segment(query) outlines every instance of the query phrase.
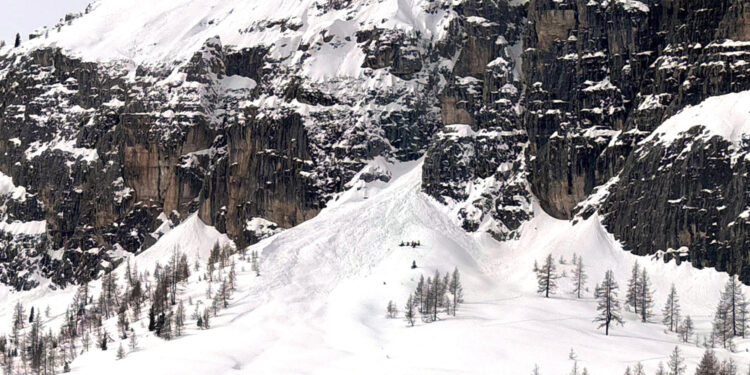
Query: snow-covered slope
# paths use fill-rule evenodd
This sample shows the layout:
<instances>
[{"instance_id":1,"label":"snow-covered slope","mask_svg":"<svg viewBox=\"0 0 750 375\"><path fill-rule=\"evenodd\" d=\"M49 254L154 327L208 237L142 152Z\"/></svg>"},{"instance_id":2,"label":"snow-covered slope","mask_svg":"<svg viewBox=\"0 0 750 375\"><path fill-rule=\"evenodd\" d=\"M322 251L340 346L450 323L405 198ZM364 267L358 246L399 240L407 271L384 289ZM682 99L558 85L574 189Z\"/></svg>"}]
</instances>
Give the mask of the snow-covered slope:
<instances>
[{"instance_id":1,"label":"snow-covered slope","mask_svg":"<svg viewBox=\"0 0 750 375\"><path fill-rule=\"evenodd\" d=\"M583 257L589 277L589 290L600 281L606 269L613 269L622 289L635 259L646 267L656 288L656 308L660 310L671 282L677 285L684 313L692 315L697 324L698 335L706 335L719 291L727 279L726 274L629 255L602 227L595 216L577 224L556 220L537 210L535 218L523 226L520 240L498 243L485 234L468 234L455 223L447 209L419 191L421 162L394 164L377 161L377 169L387 168L393 178L389 183L379 181L358 185L340 195L318 217L250 247L261 254L261 277L256 277L243 260L238 265L238 288L228 309L222 310L210 330L198 331L191 319L185 336L166 342L146 332L143 320L135 325L141 347L118 362L113 349L103 352L94 348L71 363L74 374L98 374L106 367L110 373L209 374L237 373L260 374L447 374L528 373L537 363L545 374L566 373L574 363L567 358L571 347L578 353L579 365L587 367L591 374L615 374L640 360L651 373L660 361L665 362L674 345L679 345L692 367L704 350L693 343L681 345L675 335L666 333L658 313L651 323L640 323L632 313L626 313L626 324L606 336L594 326L595 304L589 291L581 301L570 295L569 280L561 281L560 293L547 300L537 295L532 265L549 253L568 259L568 265L558 266L570 273L569 261L574 252ZM455 318L444 316L439 322L408 327L403 319L385 319L385 304L392 299L401 307L420 275L449 271L456 267L463 273L466 302ZM163 236L153 248L135 258L139 268L146 269L168 258L177 245L190 257L205 259L208 246L225 238L193 217ZM50 304L53 314L48 325L54 326L73 290L50 292L38 287L35 291L3 296L2 325L8 326L11 307L17 300L40 307ZM204 304L207 283L195 273L180 293L181 298ZM734 358L745 367L750 357L744 350L748 344L740 342ZM401 241L420 240L421 247L398 247ZM409 268L414 260L419 268ZM721 358L729 354L719 349Z\"/></svg>"},{"instance_id":2,"label":"snow-covered slope","mask_svg":"<svg viewBox=\"0 0 750 375\"><path fill-rule=\"evenodd\" d=\"M320 57L306 63L311 67L317 67L330 74L352 75L358 72L337 70L337 65L348 69L357 68L361 64L331 64L331 58L344 62L351 60L359 61L363 56L354 39L343 40L354 31L375 27L419 32L427 39L442 39L450 14L440 10L428 13L427 0L411 0L361 1L354 9L347 7L348 2L317 0L240 1L208 0L123 1L100 0L94 2L82 16L61 27L37 31L41 35L24 46L31 49L46 46L60 47L72 55L92 61L124 60L135 64L169 62L189 59L209 38L219 36L225 45L232 45L240 48L261 45L274 46L271 52L276 59L284 59L296 54L301 58L300 44L314 45L326 36L341 38L341 45L320 52ZM300 64L299 60L292 60L289 65Z\"/></svg>"}]
</instances>

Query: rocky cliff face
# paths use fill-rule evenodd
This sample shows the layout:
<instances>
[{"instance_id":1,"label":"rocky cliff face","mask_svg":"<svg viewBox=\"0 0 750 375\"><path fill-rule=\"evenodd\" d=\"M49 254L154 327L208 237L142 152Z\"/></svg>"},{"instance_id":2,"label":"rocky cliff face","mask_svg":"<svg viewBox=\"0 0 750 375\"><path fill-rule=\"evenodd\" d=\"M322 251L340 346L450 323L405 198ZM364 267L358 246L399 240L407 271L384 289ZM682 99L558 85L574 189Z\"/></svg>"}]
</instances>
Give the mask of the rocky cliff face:
<instances>
[{"instance_id":1,"label":"rocky cliff face","mask_svg":"<svg viewBox=\"0 0 750 375\"><path fill-rule=\"evenodd\" d=\"M529 91L524 101L527 108L524 117L529 136L529 182L542 207L553 216L566 219L598 212L608 229L638 255L665 252L667 260L674 256L690 260L696 267L711 266L737 274L746 282L750 281L750 260L743 250L747 241L742 213L746 208L744 184L744 142L734 145L718 136L699 137L702 122L672 143L646 139L666 120L688 106L696 105L711 97L750 89L750 52L745 29L748 21L747 5L740 1L641 1L620 0L611 2L581 1L531 1L529 5L529 32L525 35L524 82Z\"/></svg>"},{"instance_id":2,"label":"rocky cliff face","mask_svg":"<svg viewBox=\"0 0 750 375\"><path fill-rule=\"evenodd\" d=\"M699 127L665 143L657 129L670 117L713 96L750 90L750 8L742 1L532 0L525 4L483 0L421 0L407 4L317 0L307 8L238 17L244 4L221 3L174 45L163 41L170 36L143 34L141 46L115 45L123 38L101 35L105 48L92 51L61 48L80 38L81 19L96 19L113 4L90 8L83 17L69 17L54 29L38 32L31 46L0 49L0 281L21 288L32 288L40 275L61 284L89 279L118 262L124 252L140 252L188 215L195 213L243 246L311 218L355 178L388 180L364 169L372 159L411 160L424 157L422 190L452 209L457 221L468 231L488 231L499 240L509 240L531 215L532 193L547 213L566 220L598 213L609 230L639 255L659 252L740 274L750 282L749 258L742 250L747 243L746 143L715 137ZM116 24L113 30L128 30L129 24Z\"/></svg>"}]
</instances>

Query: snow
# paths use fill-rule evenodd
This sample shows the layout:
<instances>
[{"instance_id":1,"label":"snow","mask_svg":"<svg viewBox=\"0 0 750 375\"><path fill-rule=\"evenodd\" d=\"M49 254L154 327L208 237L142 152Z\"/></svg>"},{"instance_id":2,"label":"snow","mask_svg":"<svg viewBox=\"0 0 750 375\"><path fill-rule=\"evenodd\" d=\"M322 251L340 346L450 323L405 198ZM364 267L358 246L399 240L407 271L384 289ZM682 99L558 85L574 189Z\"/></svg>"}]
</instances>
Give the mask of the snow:
<instances>
[{"instance_id":1,"label":"snow","mask_svg":"<svg viewBox=\"0 0 750 375\"><path fill-rule=\"evenodd\" d=\"M9 223L7 222L0 222L0 233L5 233L13 235L38 235L46 233L46 221L42 220L40 221L32 221L28 222L14 221Z\"/></svg>"},{"instance_id":2,"label":"snow","mask_svg":"<svg viewBox=\"0 0 750 375\"><path fill-rule=\"evenodd\" d=\"M214 227L208 226L200 220L197 214L192 214L181 223L173 229L168 231L152 246L143 252L137 255L134 262L140 269L152 269L156 263L167 264L170 258L175 250L186 254L189 260L193 261L197 259L204 261L207 259L211 249L216 243L222 246L231 246L231 242L226 235L218 232Z\"/></svg>"},{"instance_id":3,"label":"snow","mask_svg":"<svg viewBox=\"0 0 750 375\"><path fill-rule=\"evenodd\" d=\"M11 199L18 200L23 200L26 194L26 189L22 187L15 186L13 182L11 177L4 174L0 171L0 196L10 195Z\"/></svg>"},{"instance_id":4,"label":"snow","mask_svg":"<svg viewBox=\"0 0 750 375\"><path fill-rule=\"evenodd\" d=\"M665 333L658 314L671 282L677 285L683 312L694 317L699 335L706 335L719 292L728 277L723 273L629 254L602 226L595 215L576 224L551 218L535 206L535 217L523 225L519 240L499 243L482 233L467 233L456 224L449 210L421 192L421 161L393 164L380 160L374 165L387 169L392 178L388 183L378 180L365 185L370 198L364 199L362 190L352 187L311 220L266 239L248 249L260 252L262 277L256 277L246 262L239 260L237 289L229 308L221 311L209 330L197 331L190 320L186 336L165 342L147 333L142 321L133 325L139 333L140 348L118 362L113 351L92 350L72 362L72 374L99 374L104 367L112 374L152 373L215 374L235 372L259 374L339 374L528 373L537 363L544 373L565 373L573 366L567 355L573 347L580 361L593 374L621 374L625 367L641 360L650 374L678 344L693 368L704 351L693 343L679 345L677 335ZM590 291L608 269L612 268L622 289L635 259L646 267L656 288L656 315L651 323L640 323L633 313L625 312L626 326L614 328L608 337L592 323L596 307ZM388 300L394 300L400 309L419 276L460 268L464 279L466 301L456 316L409 328L402 319L386 319L383 311ZM213 244L231 245L228 239L193 215L159 239L154 246L133 258L141 271L166 262L176 247L203 264ZM562 280L559 293L548 300L537 295L532 265L549 253L569 260L574 252L582 256L589 276L588 291L581 301L570 295L570 280ZM43 287L17 294L1 289L0 323L7 328L13 304L19 300L42 308L50 304L53 313L47 326L57 325L74 289L52 290ZM206 282L196 280L200 273L194 273L180 295L197 301L205 296ZM743 367L748 364L750 342L739 340L737 354L731 354ZM398 247L398 242L419 239L422 247ZM727 351L716 349L722 359L730 355ZM572 265L558 265L570 274ZM420 268L409 269L413 260ZM115 326L113 318L105 324Z\"/></svg>"},{"instance_id":5,"label":"snow","mask_svg":"<svg viewBox=\"0 0 750 375\"><path fill-rule=\"evenodd\" d=\"M41 155L45 152L51 150L59 150L70 155L75 159L80 157L82 161L89 163L96 161L99 158L96 149L81 148L75 146L77 140L73 139L64 139L59 137L47 143L42 143L38 141L33 142L26 151L25 154L27 159L31 160Z\"/></svg>"},{"instance_id":6,"label":"snow","mask_svg":"<svg viewBox=\"0 0 750 375\"><path fill-rule=\"evenodd\" d=\"M641 141L641 145L656 139L660 144L669 144L681 137L683 133L696 126L703 126L702 136L707 138L719 136L738 147L750 131L750 91L744 91L709 98L697 105L687 107L665 121L648 137Z\"/></svg>"},{"instance_id":7,"label":"snow","mask_svg":"<svg viewBox=\"0 0 750 375\"><path fill-rule=\"evenodd\" d=\"M59 47L74 55L93 61L125 61L133 64L158 63L188 60L208 39L219 36L223 44L238 47L271 46L270 54L277 59L290 58L290 64L299 64L301 56L297 51L300 44L314 45L321 42L324 33L341 38L339 48L327 43L304 62L308 66L329 70L329 74L340 66L346 70L342 74L357 73L353 68L361 65L362 52L353 40L344 42L343 38L358 30L376 27L419 32L427 39L441 39L451 18L445 10L430 11L428 0L408 0L360 1L352 7L339 10L322 8L325 3L317 0L244 1L204 0L164 0L156 2L145 0L120 1L116 0L99 0L93 3L90 11L59 29L51 29L48 36L23 43L22 48L26 50L48 46ZM296 27L282 27L283 23Z\"/></svg>"}]
</instances>

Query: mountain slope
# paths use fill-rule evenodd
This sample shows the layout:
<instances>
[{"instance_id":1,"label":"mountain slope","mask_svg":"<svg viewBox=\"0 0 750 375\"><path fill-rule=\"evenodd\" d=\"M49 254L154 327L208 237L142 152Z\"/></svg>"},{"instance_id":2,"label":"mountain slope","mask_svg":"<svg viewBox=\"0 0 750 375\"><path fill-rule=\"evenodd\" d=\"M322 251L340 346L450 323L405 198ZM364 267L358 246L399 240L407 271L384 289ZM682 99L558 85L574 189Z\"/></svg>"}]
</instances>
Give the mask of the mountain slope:
<instances>
[{"instance_id":1,"label":"mountain slope","mask_svg":"<svg viewBox=\"0 0 750 375\"><path fill-rule=\"evenodd\" d=\"M143 322L133 324L139 336L140 349L115 362L114 351L91 350L74 361L71 367L75 374L99 373L104 366L114 373L146 372L192 374L207 373L317 374L346 373L451 373L472 374L529 372L536 362L545 373L567 372L572 365L567 353L573 347L582 365L595 374L621 373L625 366L641 361L651 373L678 344L693 367L704 351L693 343L679 344L677 335L665 333L658 312L651 323L640 323L633 313L626 313L626 326L616 327L608 337L592 323L596 308L590 290L581 301L569 295L570 281L564 278L559 294L548 300L537 295L532 265L549 253L569 260L574 252L583 257L589 277L589 290L611 267L623 289L633 261L639 261L649 272L656 288L655 301L659 310L673 281L678 287L684 314L690 314L696 322L698 336L707 335L718 293L727 278L725 274L627 254L595 218L575 224L551 218L538 209L534 218L522 226L520 239L501 243L482 233L466 233L444 207L419 191L421 163L386 165L393 178L390 183L374 182L346 191L317 217L250 247L261 252L261 277L256 277L245 261L238 261L238 288L228 309L222 310L210 330L197 330L190 318L186 335L167 342L146 333ZM466 299L455 318L443 316L440 321L409 328L402 319L385 319L385 303L392 299L401 307L420 275L430 276L436 269L445 272L457 266L463 275ZM158 259L168 259L175 245L180 245L193 260L198 249L203 261L211 239L222 238L191 218L168 233L150 251L135 257L140 269L148 269ZM180 299L205 300L206 283L195 273L180 292ZM35 306L51 303L54 312L66 306L53 295L34 299ZM750 361L744 349L749 343L740 340L734 358L744 366ZM422 245L416 248L397 246L403 240L419 240ZM185 236L204 233L201 245ZM17 294L29 304L35 292ZM114 318L104 324L114 330ZM727 351L717 350L720 357L727 357ZM413 259L420 268L409 269ZM571 265L559 265L569 273Z\"/></svg>"}]
</instances>

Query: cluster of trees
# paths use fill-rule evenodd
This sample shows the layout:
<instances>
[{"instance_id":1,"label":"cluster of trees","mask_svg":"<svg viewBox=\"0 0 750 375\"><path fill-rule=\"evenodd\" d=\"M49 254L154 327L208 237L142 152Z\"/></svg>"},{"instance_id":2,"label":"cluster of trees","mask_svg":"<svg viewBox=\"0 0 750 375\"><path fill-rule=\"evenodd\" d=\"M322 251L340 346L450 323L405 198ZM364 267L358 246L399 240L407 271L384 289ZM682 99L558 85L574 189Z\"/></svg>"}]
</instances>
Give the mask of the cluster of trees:
<instances>
[{"instance_id":1,"label":"cluster of trees","mask_svg":"<svg viewBox=\"0 0 750 375\"><path fill-rule=\"evenodd\" d=\"M714 317L711 335L708 339L704 338L707 341L706 346L714 347L718 344L727 349L734 350L734 345L733 341L734 337L745 337L748 321L748 305L742 290L742 285L739 281L736 276L732 276L727 282L721 296Z\"/></svg>"},{"instance_id":2,"label":"cluster of trees","mask_svg":"<svg viewBox=\"0 0 750 375\"><path fill-rule=\"evenodd\" d=\"M127 346L132 351L138 347L138 339L132 323L143 318L143 311L147 308L148 329L157 336L167 340L183 335L187 323L185 302L180 298L180 285L184 285L192 273L187 257L176 249L165 266L156 264L152 272L141 272L128 261L122 279L113 271L102 276L100 294L94 297L88 282L80 284L65 313L63 323L57 332L44 326L44 319L33 306L28 314L20 303L15 306L10 335L0 335L0 364L4 375L36 373L48 375L69 371L70 362L79 354L94 348L106 351L114 342L119 341L115 354L118 359L125 357ZM195 311L191 317L200 329L209 329L211 315L216 316L219 310L228 306L236 281L236 275L233 248L214 245L203 279L208 282L207 298L211 303L200 310L201 301L195 304ZM260 275L258 254L254 252L252 256L253 271ZM110 332L103 322L116 317L116 331ZM194 271L200 270L200 265L196 260ZM193 300L189 297L188 304L193 305ZM214 293L214 283L219 285ZM245 254L241 254L241 259L245 259ZM46 316L50 314L47 307Z\"/></svg>"},{"instance_id":3,"label":"cluster of trees","mask_svg":"<svg viewBox=\"0 0 750 375\"><path fill-rule=\"evenodd\" d=\"M541 267L535 260L534 267L534 271L537 275L538 293L542 294L547 298L556 293L558 286L558 280L562 277L566 277L565 273L558 274L555 262L551 254L548 254ZM572 278L573 288L572 293L578 298L582 298L586 290L586 283L588 278L583 261L583 258L574 254L572 261L574 268L573 272L570 277ZM565 258L560 257L560 264L566 264Z\"/></svg>"},{"instance_id":4,"label":"cluster of trees","mask_svg":"<svg viewBox=\"0 0 750 375\"><path fill-rule=\"evenodd\" d=\"M707 348L698 365L695 370L695 375L739 375L739 368L736 362L731 358L723 361L719 361L711 348ZM687 374L687 367L680 348L676 346L670 355L666 366L660 361L655 375L683 375ZM641 363L637 363L634 367L627 367L624 375L644 375L646 374Z\"/></svg>"},{"instance_id":5,"label":"cluster of trees","mask_svg":"<svg viewBox=\"0 0 750 375\"><path fill-rule=\"evenodd\" d=\"M450 315L456 315L457 308L463 301L463 288L459 272L456 267L452 274L447 272L441 277L440 272L436 270L435 275L426 279L422 275L413 293L409 295L404 307L404 317L409 325L414 326L418 313L421 317L422 321L428 323L438 320L438 313L443 312ZM386 310L387 318L396 318L398 315L398 310L396 305L393 301L389 301Z\"/></svg>"},{"instance_id":6,"label":"cluster of trees","mask_svg":"<svg viewBox=\"0 0 750 375\"><path fill-rule=\"evenodd\" d=\"M711 348L707 348L704 353L701 360L695 370L695 375L740 375L739 367L735 361L731 358L723 361L719 361ZM687 375L687 368L684 357L678 346L674 346L674 350L670 353L666 367L662 361L658 365L655 375ZM632 366L627 366L623 375L647 375L643 363L639 362ZM587 368L579 369L578 361L575 353L572 348L569 357L574 363L570 375L588 375ZM532 371L532 375L542 375L539 366L535 365ZM750 373L750 370L746 373Z\"/></svg>"},{"instance_id":7,"label":"cluster of trees","mask_svg":"<svg viewBox=\"0 0 750 375\"><path fill-rule=\"evenodd\" d=\"M654 302L652 285L646 270L635 261L624 300L626 309L635 313L642 322L649 322L653 317ZM594 296L597 301L597 315L593 321L600 324L598 328L604 328L607 336L612 325L623 325L620 302L618 298L619 286L611 270L605 273L603 282L595 287ZM744 335L744 325L747 307L737 281L727 285L717 313L718 320L723 323L731 321L735 323L718 324L717 326L727 328L715 334L719 342L731 332ZM694 334L694 327L692 319L689 315L682 317L676 287L672 285L663 309L663 323L669 331L677 333L683 342L688 342ZM558 274L556 262L549 253L540 267L536 261L533 268L537 276L537 292L547 297L557 292L558 280L565 274ZM581 298L586 289L587 276L582 258L574 254L572 262L574 269L571 275L573 287L572 292L577 298ZM559 263L566 264L564 258L560 258Z\"/></svg>"}]
</instances>

